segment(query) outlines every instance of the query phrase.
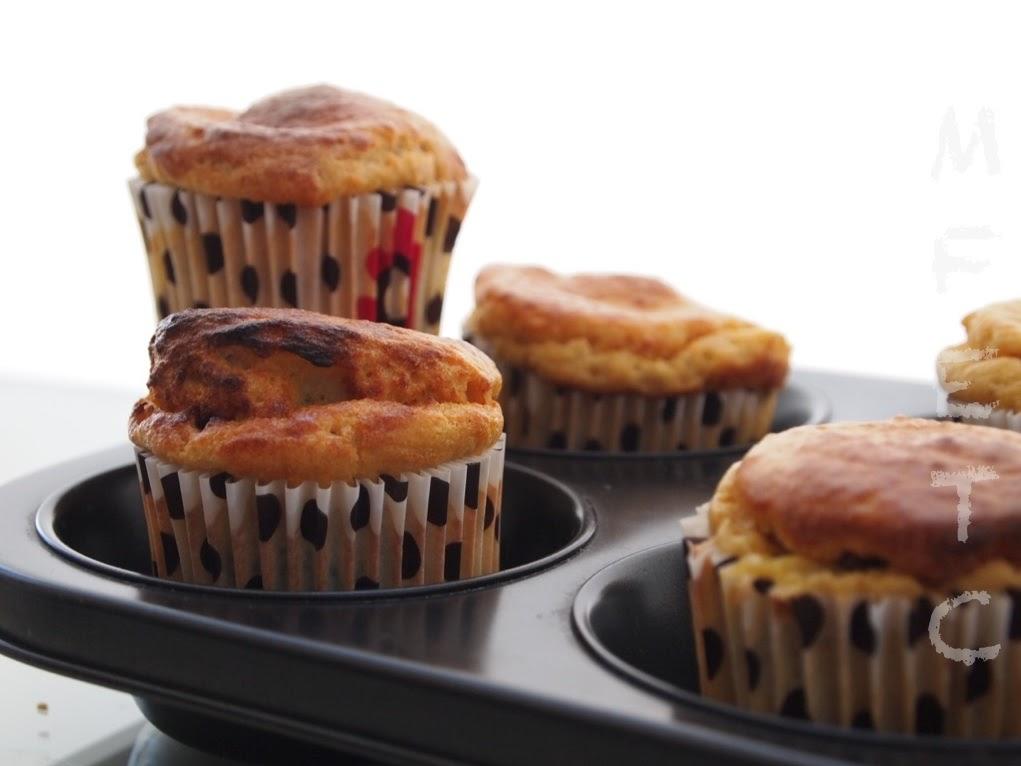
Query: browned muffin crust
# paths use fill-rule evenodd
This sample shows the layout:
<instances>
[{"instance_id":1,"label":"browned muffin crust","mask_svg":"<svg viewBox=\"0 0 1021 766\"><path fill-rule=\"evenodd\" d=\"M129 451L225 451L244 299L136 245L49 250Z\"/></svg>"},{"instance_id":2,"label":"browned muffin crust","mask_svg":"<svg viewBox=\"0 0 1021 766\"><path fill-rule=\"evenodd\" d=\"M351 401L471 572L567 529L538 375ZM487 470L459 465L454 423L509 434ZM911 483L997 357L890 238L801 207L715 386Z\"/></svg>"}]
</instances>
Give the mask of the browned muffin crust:
<instances>
[{"instance_id":1,"label":"browned muffin crust","mask_svg":"<svg viewBox=\"0 0 1021 766\"><path fill-rule=\"evenodd\" d=\"M890 421L837 423L793 429L764 438L723 480L714 495L712 513L749 520L775 556L788 552L837 568L850 561L909 575L929 586L952 582L988 563L999 561L1021 566L1021 434L999 429L919 419L899 418ZM932 487L932 471L956 472L984 466L993 469L999 478L973 483L970 496L971 516L967 542L958 541L957 493L955 487Z\"/></svg>"},{"instance_id":2,"label":"browned muffin crust","mask_svg":"<svg viewBox=\"0 0 1021 766\"><path fill-rule=\"evenodd\" d=\"M988 305L965 316L962 322L967 332L967 342L944 349L938 356L937 369L941 385L948 390L948 398L953 402L963 404L974 403L990 405L1002 410L1021 411L1021 299Z\"/></svg>"},{"instance_id":3,"label":"browned muffin crust","mask_svg":"<svg viewBox=\"0 0 1021 766\"><path fill-rule=\"evenodd\" d=\"M149 395L136 404L129 423L132 442L163 459L190 469L220 471L262 479L285 478L290 482L346 480L415 471L482 453L498 439L503 423L498 401L501 379L492 361L468 344L387 325L286 309L198 309L173 314L160 322L150 345Z\"/></svg>"},{"instance_id":4,"label":"browned muffin crust","mask_svg":"<svg viewBox=\"0 0 1021 766\"><path fill-rule=\"evenodd\" d=\"M495 356L531 370L556 383L599 393L629 392L652 395L668 395L741 387L761 389L783 386L788 370L789 347L783 336L693 302L658 280L639 276L586 274L562 276L540 267L496 265L486 267L476 279L476 307L465 328L491 347Z\"/></svg>"},{"instance_id":5,"label":"browned muffin crust","mask_svg":"<svg viewBox=\"0 0 1021 766\"><path fill-rule=\"evenodd\" d=\"M178 106L149 117L145 147L135 156L136 167L144 180L161 182L206 194L273 202L320 206L342 196L466 178L465 166L449 141L428 120L372 96L324 85L286 91L262 100L241 113L219 108Z\"/></svg>"}]
</instances>

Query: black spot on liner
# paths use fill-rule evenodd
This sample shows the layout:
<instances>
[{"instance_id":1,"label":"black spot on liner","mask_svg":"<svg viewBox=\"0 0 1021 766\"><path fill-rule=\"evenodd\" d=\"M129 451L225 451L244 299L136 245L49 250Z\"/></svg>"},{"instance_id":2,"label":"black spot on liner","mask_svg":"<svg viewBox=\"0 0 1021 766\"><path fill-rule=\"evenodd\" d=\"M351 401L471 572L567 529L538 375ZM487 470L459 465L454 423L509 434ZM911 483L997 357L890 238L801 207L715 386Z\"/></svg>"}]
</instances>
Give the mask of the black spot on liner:
<instances>
[{"instance_id":1,"label":"black spot on liner","mask_svg":"<svg viewBox=\"0 0 1021 766\"><path fill-rule=\"evenodd\" d=\"M876 638L874 630L869 619L868 603L863 601L856 605L852 611L849 630L851 644L867 655L873 654L876 648Z\"/></svg>"},{"instance_id":2,"label":"black spot on liner","mask_svg":"<svg viewBox=\"0 0 1021 766\"><path fill-rule=\"evenodd\" d=\"M210 544L208 540L204 540L200 549L200 561L204 570L208 573L214 582L219 580L222 568L222 564L220 554Z\"/></svg>"},{"instance_id":3,"label":"black spot on liner","mask_svg":"<svg viewBox=\"0 0 1021 766\"><path fill-rule=\"evenodd\" d=\"M382 190L378 190L377 193L379 195L381 203L381 208L382 212L390 212L396 209L397 199L395 195Z\"/></svg>"},{"instance_id":4,"label":"black spot on liner","mask_svg":"<svg viewBox=\"0 0 1021 766\"><path fill-rule=\"evenodd\" d=\"M431 477L427 511L427 521L436 526L444 526L447 522L450 484L446 481L436 477Z\"/></svg>"},{"instance_id":5,"label":"black spot on liner","mask_svg":"<svg viewBox=\"0 0 1021 766\"><path fill-rule=\"evenodd\" d=\"M732 446L736 443L737 431L732 427L727 427L722 430L719 439L719 447L728 447Z\"/></svg>"},{"instance_id":6,"label":"black spot on liner","mask_svg":"<svg viewBox=\"0 0 1021 766\"><path fill-rule=\"evenodd\" d=\"M875 726L870 711L864 710L855 714L850 725L855 729L868 730L874 730Z\"/></svg>"},{"instance_id":7,"label":"black spot on liner","mask_svg":"<svg viewBox=\"0 0 1021 766\"><path fill-rule=\"evenodd\" d=\"M928 633L928 627L934 608L930 600L924 597L920 597L915 603L908 615L907 638L907 642L909 647L914 645L920 638Z\"/></svg>"},{"instance_id":8,"label":"black spot on liner","mask_svg":"<svg viewBox=\"0 0 1021 766\"><path fill-rule=\"evenodd\" d=\"M930 694L926 693L917 697L915 708L915 730L917 734L930 735L938 735L943 733L944 727L944 712L942 706L937 698Z\"/></svg>"},{"instance_id":9,"label":"black spot on liner","mask_svg":"<svg viewBox=\"0 0 1021 766\"><path fill-rule=\"evenodd\" d=\"M303 507L300 520L300 531L303 538L315 547L317 551L322 550L326 542L328 529L328 519L326 514L321 511L315 499L313 498L307 501Z\"/></svg>"},{"instance_id":10,"label":"black spot on liner","mask_svg":"<svg viewBox=\"0 0 1021 766\"><path fill-rule=\"evenodd\" d=\"M157 301L157 309L160 320L166 317L171 313L168 301L164 296L160 296Z\"/></svg>"},{"instance_id":11,"label":"black spot on liner","mask_svg":"<svg viewBox=\"0 0 1021 766\"><path fill-rule=\"evenodd\" d=\"M990 690L992 683L992 676L989 662L982 660L976 660L968 671L966 679L966 687L965 700L970 703L986 695Z\"/></svg>"},{"instance_id":12,"label":"black spot on liner","mask_svg":"<svg viewBox=\"0 0 1021 766\"><path fill-rule=\"evenodd\" d=\"M174 218L181 226L186 225L188 220L188 214L186 209L180 198L180 193L176 190L173 194L171 202L171 211Z\"/></svg>"},{"instance_id":13,"label":"black spot on liner","mask_svg":"<svg viewBox=\"0 0 1021 766\"><path fill-rule=\"evenodd\" d=\"M146 219L151 219L152 217L151 210L148 203L145 192L145 185L139 189L139 199L143 214Z\"/></svg>"},{"instance_id":14,"label":"black spot on liner","mask_svg":"<svg viewBox=\"0 0 1021 766\"><path fill-rule=\"evenodd\" d=\"M706 426L713 426L719 424L722 418L723 404L720 395L715 391L706 392L702 417L702 424Z\"/></svg>"},{"instance_id":15,"label":"black spot on liner","mask_svg":"<svg viewBox=\"0 0 1021 766\"><path fill-rule=\"evenodd\" d=\"M362 575L356 581L355 586L355 590L375 590L380 587L379 583L370 577L365 575Z\"/></svg>"},{"instance_id":16,"label":"black spot on liner","mask_svg":"<svg viewBox=\"0 0 1021 766\"><path fill-rule=\"evenodd\" d=\"M295 227L297 215L297 210L294 204L287 203L285 204L276 204L276 210L279 218L287 224L291 228Z\"/></svg>"},{"instance_id":17,"label":"black spot on liner","mask_svg":"<svg viewBox=\"0 0 1021 766\"><path fill-rule=\"evenodd\" d=\"M1014 640L1021 639L1021 590L1017 589L1008 589L1007 593L1011 601L1012 608L1009 626L1009 639Z\"/></svg>"},{"instance_id":18,"label":"black spot on liner","mask_svg":"<svg viewBox=\"0 0 1021 766\"><path fill-rule=\"evenodd\" d=\"M465 485L464 504L466 508L477 509L479 504L480 475L481 467L481 463L471 463L467 465Z\"/></svg>"},{"instance_id":19,"label":"black spot on liner","mask_svg":"<svg viewBox=\"0 0 1021 766\"><path fill-rule=\"evenodd\" d=\"M405 532L403 538L403 546L401 568L402 566L402 579L407 580L416 576L420 569L422 561L419 547L413 536L409 533Z\"/></svg>"},{"instance_id":20,"label":"black spot on liner","mask_svg":"<svg viewBox=\"0 0 1021 766\"><path fill-rule=\"evenodd\" d=\"M625 452L634 452L638 450L641 434L641 430L639 426L632 423L624 426L620 435L620 449Z\"/></svg>"},{"instance_id":21,"label":"black spot on liner","mask_svg":"<svg viewBox=\"0 0 1021 766\"><path fill-rule=\"evenodd\" d=\"M755 579L752 584L755 590L761 594L765 594L769 592L774 585L773 579L761 577Z\"/></svg>"},{"instance_id":22,"label":"black spot on liner","mask_svg":"<svg viewBox=\"0 0 1021 766\"><path fill-rule=\"evenodd\" d=\"M711 628L704 628L701 633L703 652L706 668L707 679L711 680L716 676L722 664L724 657L724 646L723 641L718 632Z\"/></svg>"},{"instance_id":23,"label":"black spot on liner","mask_svg":"<svg viewBox=\"0 0 1021 766\"><path fill-rule=\"evenodd\" d=\"M255 304L258 298L259 286L259 280L257 271L253 266L248 265L242 270L240 280L242 289L251 304Z\"/></svg>"},{"instance_id":24,"label":"black spot on liner","mask_svg":"<svg viewBox=\"0 0 1021 766\"><path fill-rule=\"evenodd\" d=\"M203 248L205 255L207 270L209 274L214 274L220 271L224 265L223 247L221 238L219 234L215 233L207 233L202 235Z\"/></svg>"},{"instance_id":25,"label":"black spot on liner","mask_svg":"<svg viewBox=\"0 0 1021 766\"><path fill-rule=\"evenodd\" d=\"M665 400L661 414L661 418L662 422L667 423L672 422L676 415L678 401L677 397L670 397Z\"/></svg>"},{"instance_id":26,"label":"black spot on liner","mask_svg":"<svg viewBox=\"0 0 1021 766\"><path fill-rule=\"evenodd\" d=\"M446 254L452 252L458 236L461 225L461 220L452 216L449 219L443 246L443 250Z\"/></svg>"},{"instance_id":27,"label":"black spot on liner","mask_svg":"<svg viewBox=\"0 0 1021 766\"><path fill-rule=\"evenodd\" d=\"M802 648L810 648L823 628L824 611L818 599L810 595L804 595L791 600L791 608L801 633Z\"/></svg>"},{"instance_id":28,"label":"black spot on liner","mask_svg":"<svg viewBox=\"0 0 1021 766\"><path fill-rule=\"evenodd\" d=\"M440 295L436 295L427 303L425 314L427 322L431 324L439 324L442 315L443 303L443 297Z\"/></svg>"},{"instance_id":29,"label":"black spot on liner","mask_svg":"<svg viewBox=\"0 0 1021 766\"><path fill-rule=\"evenodd\" d=\"M567 438L565 433L561 431L556 431L551 434L547 443L547 447L551 449L566 449L567 445Z\"/></svg>"},{"instance_id":30,"label":"black spot on liner","mask_svg":"<svg viewBox=\"0 0 1021 766\"><path fill-rule=\"evenodd\" d=\"M214 495L222 499L226 499L226 483L233 481L233 477L228 472L221 472L210 476L209 480L210 488Z\"/></svg>"},{"instance_id":31,"label":"black spot on liner","mask_svg":"<svg viewBox=\"0 0 1021 766\"><path fill-rule=\"evenodd\" d=\"M282 516L282 511L279 499L273 494L257 494L256 499L256 504L258 527L258 535L260 542L266 542L271 539L278 527Z\"/></svg>"},{"instance_id":32,"label":"black spot on liner","mask_svg":"<svg viewBox=\"0 0 1021 766\"><path fill-rule=\"evenodd\" d=\"M385 492L390 498L396 502L403 502L407 499L409 485L407 481L403 481L397 478L387 474L382 474L380 478L384 481Z\"/></svg>"},{"instance_id":33,"label":"black spot on liner","mask_svg":"<svg viewBox=\"0 0 1021 766\"><path fill-rule=\"evenodd\" d=\"M176 275L171 254L169 250L165 249L162 256L163 266L165 276L168 282L172 284L176 284Z\"/></svg>"},{"instance_id":34,"label":"black spot on liner","mask_svg":"<svg viewBox=\"0 0 1021 766\"><path fill-rule=\"evenodd\" d=\"M359 495L350 512L350 523L352 530L357 531L368 525L370 520L371 503L369 494L367 488L363 485L359 485Z\"/></svg>"},{"instance_id":35,"label":"black spot on liner","mask_svg":"<svg viewBox=\"0 0 1021 766\"><path fill-rule=\"evenodd\" d=\"M435 230L436 219L438 207L437 199L433 198L429 203L425 228L424 235L427 238L432 237Z\"/></svg>"},{"instance_id":36,"label":"black spot on liner","mask_svg":"<svg viewBox=\"0 0 1021 766\"><path fill-rule=\"evenodd\" d=\"M163 551L166 573L168 575L173 575L178 569L180 562L180 557L175 538L171 535L161 531L160 536L161 546Z\"/></svg>"},{"instance_id":37,"label":"black spot on liner","mask_svg":"<svg viewBox=\"0 0 1021 766\"><path fill-rule=\"evenodd\" d=\"M298 304L297 285L297 279L296 275L293 271L289 270L282 275L280 282L280 288L281 296L286 303L292 307L297 308Z\"/></svg>"},{"instance_id":38,"label":"black spot on liner","mask_svg":"<svg viewBox=\"0 0 1021 766\"><path fill-rule=\"evenodd\" d=\"M802 720L810 720L807 708L807 701L804 689L799 688L790 692L784 700L778 713L782 716Z\"/></svg>"},{"instance_id":39,"label":"black spot on liner","mask_svg":"<svg viewBox=\"0 0 1021 766\"><path fill-rule=\"evenodd\" d=\"M460 572L462 549L462 542L452 542L445 545L444 572L444 580L447 582L453 582L460 579Z\"/></svg>"},{"instance_id":40,"label":"black spot on liner","mask_svg":"<svg viewBox=\"0 0 1021 766\"><path fill-rule=\"evenodd\" d=\"M495 515L495 509L491 499L487 493L485 502L484 523L484 529L488 529L494 521Z\"/></svg>"},{"instance_id":41,"label":"black spot on liner","mask_svg":"<svg viewBox=\"0 0 1021 766\"><path fill-rule=\"evenodd\" d=\"M584 443L583 449L587 451L602 451L603 447L599 441L595 439L589 439Z\"/></svg>"},{"instance_id":42,"label":"black spot on liner","mask_svg":"<svg viewBox=\"0 0 1021 766\"><path fill-rule=\"evenodd\" d=\"M331 292L335 291L340 283L341 271L340 265L336 258L325 252L321 258L321 277L324 284Z\"/></svg>"},{"instance_id":43,"label":"black spot on liner","mask_svg":"<svg viewBox=\"0 0 1021 766\"><path fill-rule=\"evenodd\" d=\"M250 590L263 590L264 586L262 576L260 575L253 575L245 585L243 589Z\"/></svg>"},{"instance_id":44,"label":"black spot on liner","mask_svg":"<svg viewBox=\"0 0 1021 766\"><path fill-rule=\"evenodd\" d=\"M757 654L749 649L745 649L745 655L748 684L748 688L750 692L754 692L758 685L761 674L761 663Z\"/></svg>"},{"instance_id":45,"label":"black spot on liner","mask_svg":"<svg viewBox=\"0 0 1021 766\"><path fill-rule=\"evenodd\" d=\"M180 520L185 518L183 502L181 491L179 474L175 471L160 478L164 496L168 511L168 514L171 519Z\"/></svg>"},{"instance_id":46,"label":"black spot on liner","mask_svg":"<svg viewBox=\"0 0 1021 766\"><path fill-rule=\"evenodd\" d=\"M253 223L262 217L264 213L264 204L261 202L256 202L245 199L241 199L241 215L244 222L249 223Z\"/></svg>"}]
</instances>

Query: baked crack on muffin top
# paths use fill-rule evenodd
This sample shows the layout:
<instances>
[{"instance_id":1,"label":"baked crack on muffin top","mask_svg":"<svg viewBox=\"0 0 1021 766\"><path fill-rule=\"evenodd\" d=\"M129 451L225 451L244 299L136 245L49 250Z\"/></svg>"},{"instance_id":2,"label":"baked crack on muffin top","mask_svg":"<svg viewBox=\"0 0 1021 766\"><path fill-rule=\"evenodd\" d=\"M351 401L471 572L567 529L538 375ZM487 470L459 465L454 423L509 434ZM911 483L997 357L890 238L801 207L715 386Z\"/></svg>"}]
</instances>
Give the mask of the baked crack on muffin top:
<instances>
[{"instance_id":1,"label":"baked crack on muffin top","mask_svg":"<svg viewBox=\"0 0 1021 766\"><path fill-rule=\"evenodd\" d=\"M316 480L322 483L412 472L480 454L493 445L502 431L503 419L498 400L502 380L492 361L469 344L378 323L341 319L296 309L189 309L160 321L150 346L149 394L135 405L129 422L132 442L160 458L196 471L225 471L237 477L286 478L290 482Z\"/></svg>"}]
</instances>

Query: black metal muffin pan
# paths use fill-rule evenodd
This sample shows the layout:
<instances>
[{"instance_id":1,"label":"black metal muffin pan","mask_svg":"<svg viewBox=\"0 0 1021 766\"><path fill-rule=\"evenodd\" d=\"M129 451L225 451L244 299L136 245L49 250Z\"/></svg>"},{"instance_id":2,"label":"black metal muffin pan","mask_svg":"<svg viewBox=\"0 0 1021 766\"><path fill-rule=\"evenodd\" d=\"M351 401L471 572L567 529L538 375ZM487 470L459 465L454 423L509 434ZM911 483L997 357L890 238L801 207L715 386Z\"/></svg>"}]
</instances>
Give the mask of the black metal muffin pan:
<instances>
[{"instance_id":1,"label":"black metal muffin pan","mask_svg":"<svg viewBox=\"0 0 1021 766\"><path fill-rule=\"evenodd\" d=\"M144 713L169 734L193 745L255 760L285 763L361 763L366 758L392 763L461 764L669 763L760 764L1004 764L1021 762L1021 743L971 743L928 737L891 737L819 727L734 711L696 696L691 641L684 632L686 602L677 551L678 519L709 497L719 476L741 453L733 450L627 460L605 455L510 455L506 491L505 563L512 571L454 589L343 595L274 595L177 586L148 577L144 538L137 553L125 549L143 531L128 468L132 451L126 446L27 476L0 491L0 653L137 695ZM826 374L796 373L778 421L785 426L813 416L824 398L832 405L833 420L932 414L937 396L929 386ZM532 524L548 512L550 533ZM517 511L524 523L512 530L509 516Z\"/></svg>"}]
</instances>

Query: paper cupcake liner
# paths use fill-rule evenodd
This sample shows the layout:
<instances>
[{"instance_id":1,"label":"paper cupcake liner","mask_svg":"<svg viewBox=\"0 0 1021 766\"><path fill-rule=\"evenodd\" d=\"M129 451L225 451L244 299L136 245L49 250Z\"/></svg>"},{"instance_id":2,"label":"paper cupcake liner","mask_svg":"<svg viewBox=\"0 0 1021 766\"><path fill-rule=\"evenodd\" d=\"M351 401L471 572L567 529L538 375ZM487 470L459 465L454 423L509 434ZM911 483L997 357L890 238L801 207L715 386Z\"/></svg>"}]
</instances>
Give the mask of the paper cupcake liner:
<instances>
[{"instance_id":1,"label":"paper cupcake liner","mask_svg":"<svg viewBox=\"0 0 1021 766\"><path fill-rule=\"evenodd\" d=\"M780 389L737 389L701 392L677 396L655 397L636 394L596 394L555 384L526 369L494 359L504 380L501 396L508 445L515 448L536 448L616 452L665 452L727 447L754 443L770 432ZM472 343L488 353L487 345L471 338Z\"/></svg>"},{"instance_id":2,"label":"paper cupcake liner","mask_svg":"<svg viewBox=\"0 0 1021 766\"><path fill-rule=\"evenodd\" d=\"M988 412L986 417L962 416L955 416L962 422L975 425L981 425L1021 432L1021 413L1011 410L995 408L991 408ZM951 414L955 411L951 409Z\"/></svg>"},{"instance_id":3,"label":"paper cupcake liner","mask_svg":"<svg viewBox=\"0 0 1021 766\"><path fill-rule=\"evenodd\" d=\"M736 561L706 539L709 529L705 506L698 515L684 520L688 590L697 650L702 695L750 711L773 714L839 726L909 734L937 734L969 738L1003 738L1021 735L1021 647L1021 595L1009 592L991 593L988 605L969 600L950 610L939 625L939 637L951 647L973 648L1000 645L996 659L974 661L970 666L939 654L929 636L930 617L948 595L930 594L919 598L808 594L777 596L769 579L737 575L728 566Z\"/></svg>"},{"instance_id":4,"label":"paper cupcake liner","mask_svg":"<svg viewBox=\"0 0 1021 766\"><path fill-rule=\"evenodd\" d=\"M129 182L147 253L159 317L191 307L293 307L345 317L378 321L438 334L450 257L477 183L475 179L343 197L321 207L254 202L242 199L214 197L136 178Z\"/></svg>"},{"instance_id":5,"label":"paper cupcake liner","mask_svg":"<svg viewBox=\"0 0 1021 766\"><path fill-rule=\"evenodd\" d=\"M154 575L161 578L202 585L283 591L327 591L385 588L443 583L496 572L499 568L504 436L481 456L413 473L362 480L351 484L339 481L323 487L312 481L289 487L283 480L266 482L187 470L139 450L136 455Z\"/></svg>"}]
</instances>

